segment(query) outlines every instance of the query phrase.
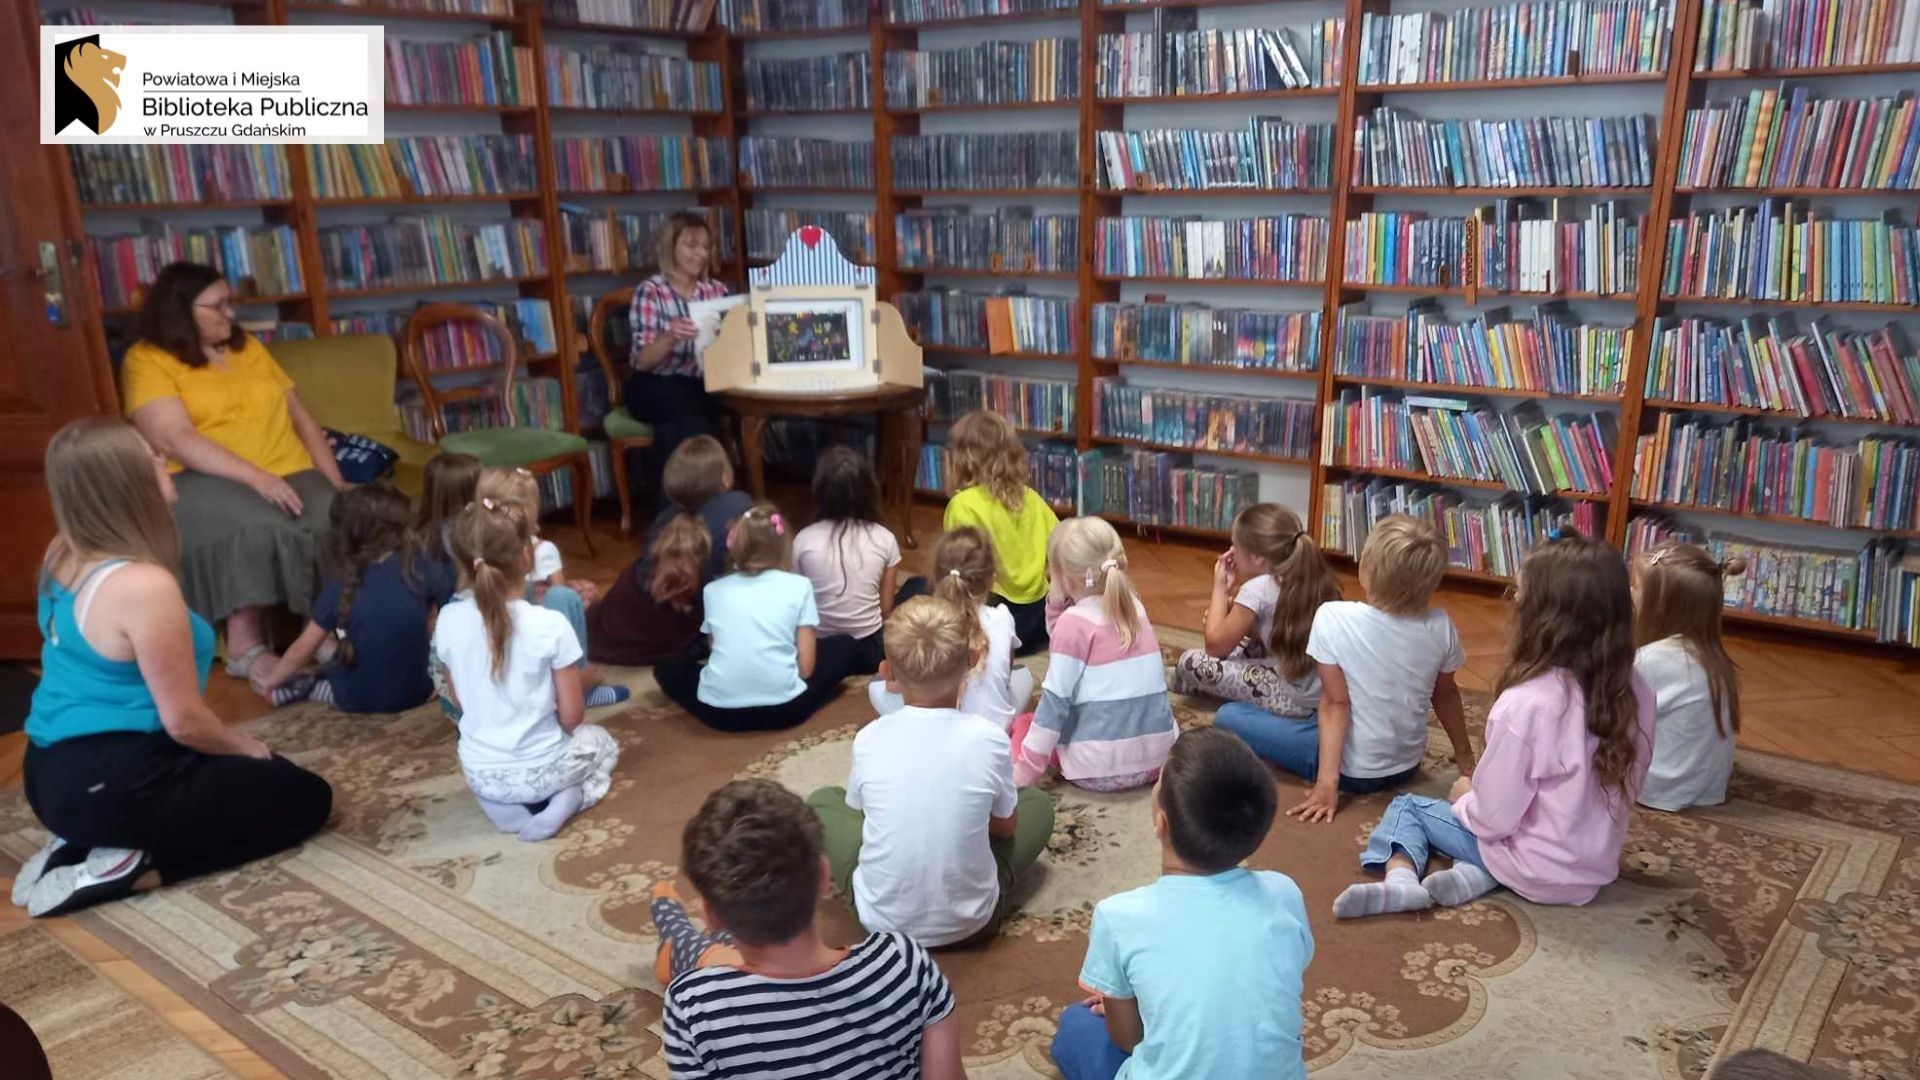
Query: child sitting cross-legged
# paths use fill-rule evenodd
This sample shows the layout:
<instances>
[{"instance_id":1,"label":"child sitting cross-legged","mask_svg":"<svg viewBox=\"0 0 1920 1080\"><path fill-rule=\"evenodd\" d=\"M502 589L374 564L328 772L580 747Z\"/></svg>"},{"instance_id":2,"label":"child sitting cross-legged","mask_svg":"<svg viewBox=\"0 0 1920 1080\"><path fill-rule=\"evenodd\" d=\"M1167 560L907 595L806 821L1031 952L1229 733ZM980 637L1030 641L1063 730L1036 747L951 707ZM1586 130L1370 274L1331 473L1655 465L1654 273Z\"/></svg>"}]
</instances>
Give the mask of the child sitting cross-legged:
<instances>
[{"instance_id":1,"label":"child sitting cross-legged","mask_svg":"<svg viewBox=\"0 0 1920 1080\"><path fill-rule=\"evenodd\" d=\"M995 556L986 533L973 526L960 526L944 533L934 551L933 594L957 606L969 625L969 636L983 651L978 663L964 681L958 708L964 713L988 719L1007 731L1017 715L1027 710L1035 686L1032 671L1014 662L1019 643L1012 614L1004 607L988 603L995 572ZM877 713L884 715L902 707L905 700L882 679L869 682L869 698Z\"/></svg>"},{"instance_id":2,"label":"child sitting cross-legged","mask_svg":"<svg viewBox=\"0 0 1920 1080\"><path fill-rule=\"evenodd\" d=\"M1636 557L1632 567L1637 653L1634 667L1656 695L1657 717L1653 752L1640 803L1669 812L1725 802L1741 717L1737 667L1724 646L1721 630L1725 577L1745 572L1744 559L1717 560L1696 545L1668 541Z\"/></svg>"},{"instance_id":3,"label":"child sitting cross-legged","mask_svg":"<svg viewBox=\"0 0 1920 1080\"><path fill-rule=\"evenodd\" d=\"M989 535L998 560L992 600L1006 607L1014 618L1021 656L1047 650L1050 622L1047 617L1049 537L1059 522L1049 503L1029 485L1028 454L1013 425L1002 415L982 408L959 419L950 430L947 449L956 490L944 510L943 527L948 530L971 525Z\"/></svg>"},{"instance_id":4,"label":"child sitting cross-legged","mask_svg":"<svg viewBox=\"0 0 1920 1080\"><path fill-rule=\"evenodd\" d=\"M1009 909L1016 881L1036 862L1051 836L1054 810L1050 797L1036 787L1018 791L1013 783L1009 737L995 722L956 710L961 685L980 658L966 613L945 599L923 597L906 600L889 618L884 629L886 656L881 671L904 698L905 706L867 725L855 737L848 786L823 788L807 799L821 817L835 882L869 930L902 932L927 947L982 941L994 935Z\"/></svg>"},{"instance_id":5,"label":"child sitting cross-legged","mask_svg":"<svg viewBox=\"0 0 1920 1080\"><path fill-rule=\"evenodd\" d=\"M798 797L769 780L732 781L710 794L683 832L681 867L703 903L709 929L730 939L732 946L716 946L688 921L667 884L655 889L663 950L688 959L671 973L662 1024L665 1057L675 1080L710 1078L779 1078L783 1080L844 1080L850 1076L964 1080L960 1033L950 986L929 954L902 933L876 933L847 949L824 944L815 927L816 906L829 878L819 820Z\"/></svg>"},{"instance_id":6,"label":"child sitting cross-legged","mask_svg":"<svg viewBox=\"0 0 1920 1080\"><path fill-rule=\"evenodd\" d=\"M926 580L916 577L899 582L900 550L897 539L881 520L879 486L872 463L862 454L846 445L828 448L819 459L811 487L816 521L798 531L793 544L794 569L814 583L821 637L845 636L853 639L851 674L874 674L884 656L882 629L884 619L901 600L928 592Z\"/></svg>"},{"instance_id":7,"label":"child sitting cross-legged","mask_svg":"<svg viewBox=\"0 0 1920 1080\"><path fill-rule=\"evenodd\" d=\"M1199 728L1180 736L1153 791L1153 826L1160 843L1162 876L1149 885L1107 898L1095 906L1080 982L1095 996L1064 1011L1051 1052L1066 1080L1185 1080L1243 1078L1298 1080L1305 1077L1301 1038L1303 974L1315 950L1301 891L1285 874L1239 867L1262 844L1275 817L1277 797L1272 774L1240 740L1218 728Z\"/></svg>"}]
</instances>

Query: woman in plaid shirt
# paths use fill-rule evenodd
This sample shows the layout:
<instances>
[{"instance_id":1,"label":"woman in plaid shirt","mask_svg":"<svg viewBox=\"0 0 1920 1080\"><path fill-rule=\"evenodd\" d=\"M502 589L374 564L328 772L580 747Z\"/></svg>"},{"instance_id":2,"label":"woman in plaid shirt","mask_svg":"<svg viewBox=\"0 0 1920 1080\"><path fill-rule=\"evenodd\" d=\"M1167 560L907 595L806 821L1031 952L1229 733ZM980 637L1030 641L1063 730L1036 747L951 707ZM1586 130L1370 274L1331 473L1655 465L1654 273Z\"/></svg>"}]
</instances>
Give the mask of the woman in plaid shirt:
<instances>
[{"instance_id":1,"label":"woman in plaid shirt","mask_svg":"<svg viewBox=\"0 0 1920 1080\"><path fill-rule=\"evenodd\" d=\"M689 316L688 301L720 298L728 294L727 285L709 276L712 254L712 235L708 222L700 213L674 213L658 231L657 273L635 288L630 311L632 331L631 371L624 382L622 401L633 417L654 427L654 444L647 458L646 473L656 504L665 504L660 470L675 448L688 438L714 432L716 412L705 391L700 358L694 344L699 329Z\"/></svg>"}]
</instances>

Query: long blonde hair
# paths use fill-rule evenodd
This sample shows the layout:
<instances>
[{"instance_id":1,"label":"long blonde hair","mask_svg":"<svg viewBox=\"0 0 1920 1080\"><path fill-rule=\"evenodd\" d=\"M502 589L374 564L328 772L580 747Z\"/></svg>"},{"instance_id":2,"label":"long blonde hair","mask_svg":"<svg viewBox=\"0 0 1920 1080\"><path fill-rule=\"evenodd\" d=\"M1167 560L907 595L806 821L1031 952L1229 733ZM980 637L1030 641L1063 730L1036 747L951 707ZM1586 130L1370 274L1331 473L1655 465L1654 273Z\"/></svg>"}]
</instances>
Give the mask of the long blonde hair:
<instances>
[{"instance_id":1,"label":"long blonde hair","mask_svg":"<svg viewBox=\"0 0 1920 1080\"><path fill-rule=\"evenodd\" d=\"M181 545L176 523L156 475L156 453L133 426L120 418L89 417L66 424L49 440L44 459L45 480L58 532L49 550L45 569L50 573L62 563L107 557L149 562L177 572Z\"/></svg>"},{"instance_id":2,"label":"long blonde hair","mask_svg":"<svg viewBox=\"0 0 1920 1080\"><path fill-rule=\"evenodd\" d=\"M1119 634L1124 646L1131 646L1140 629L1139 600L1127 574L1127 556L1119 535L1106 520L1094 517L1076 517L1060 523L1048 540L1048 564L1054 580L1067 595L1076 599L1097 594L1102 597L1102 609Z\"/></svg>"},{"instance_id":3,"label":"long blonde hair","mask_svg":"<svg viewBox=\"0 0 1920 1080\"><path fill-rule=\"evenodd\" d=\"M1640 555L1634 565L1636 645L1641 646L1680 635L1688 651L1705 672L1717 731L1722 736L1740 729L1741 714L1738 687L1738 666L1725 648L1722 633L1725 577L1744 573L1746 561L1737 557L1718 561L1700 547L1671 540Z\"/></svg>"},{"instance_id":4,"label":"long blonde hair","mask_svg":"<svg viewBox=\"0 0 1920 1080\"><path fill-rule=\"evenodd\" d=\"M960 489L977 485L982 486L1011 512L1018 513L1024 505L1028 471L1027 452L1012 424L998 413L983 409L969 414L955 423L949 433L948 450L955 488Z\"/></svg>"},{"instance_id":5,"label":"long blonde hair","mask_svg":"<svg viewBox=\"0 0 1920 1080\"><path fill-rule=\"evenodd\" d=\"M932 594L952 604L959 611L970 647L985 650L987 639L977 611L988 599L995 575L996 561L990 538L984 531L972 526L960 526L943 534L935 549L934 556Z\"/></svg>"},{"instance_id":6,"label":"long blonde hair","mask_svg":"<svg viewBox=\"0 0 1920 1080\"><path fill-rule=\"evenodd\" d=\"M526 566L533 535L524 511L518 503L483 497L464 508L454 519L449 539L464 586L471 589L487 633L491 674L497 682L503 677L513 628L510 601L524 597Z\"/></svg>"},{"instance_id":7,"label":"long blonde hair","mask_svg":"<svg viewBox=\"0 0 1920 1080\"><path fill-rule=\"evenodd\" d=\"M1305 651L1315 613L1322 604L1342 598L1338 583L1320 550L1295 512L1278 503L1259 503L1242 510L1231 527L1234 546L1266 561L1277 587L1270 638L1265 643L1278 670L1289 679L1300 679L1317 668Z\"/></svg>"}]
</instances>

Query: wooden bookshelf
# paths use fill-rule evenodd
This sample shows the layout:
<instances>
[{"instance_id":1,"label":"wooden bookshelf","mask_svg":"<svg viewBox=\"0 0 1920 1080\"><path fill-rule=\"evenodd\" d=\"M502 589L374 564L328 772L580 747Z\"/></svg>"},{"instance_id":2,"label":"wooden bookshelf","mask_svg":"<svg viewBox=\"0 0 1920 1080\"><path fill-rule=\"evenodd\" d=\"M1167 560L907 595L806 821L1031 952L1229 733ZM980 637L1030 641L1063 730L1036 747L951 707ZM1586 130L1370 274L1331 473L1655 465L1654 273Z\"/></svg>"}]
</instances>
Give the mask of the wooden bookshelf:
<instances>
[{"instance_id":1,"label":"wooden bookshelf","mask_svg":"<svg viewBox=\"0 0 1920 1080\"><path fill-rule=\"evenodd\" d=\"M1098 96L1095 103L1106 106L1145 105L1210 105L1243 101L1266 101L1305 98L1323 98L1339 96L1339 88L1334 86L1314 86L1310 87L1217 93L1184 93L1153 95L1122 95Z\"/></svg>"},{"instance_id":2,"label":"wooden bookshelf","mask_svg":"<svg viewBox=\"0 0 1920 1080\"><path fill-rule=\"evenodd\" d=\"M1093 445L1100 445L1230 458L1274 464L1308 467L1313 463L1311 458L1271 454L1262 452L1200 446L1186 446L1100 434L1094 434L1089 437Z\"/></svg>"},{"instance_id":3,"label":"wooden bookshelf","mask_svg":"<svg viewBox=\"0 0 1920 1080\"><path fill-rule=\"evenodd\" d=\"M1840 525L1792 516L1745 511L1737 511L1702 505L1638 499L1632 499L1632 506L1673 513L1697 514L1807 528L1833 530L1910 539L1920 539L1920 530L1889 530L1853 525Z\"/></svg>"},{"instance_id":4,"label":"wooden bookshelf","mask_svg":"<svg viewBox=\"0 0 1920 1080\"><path fill-rule=\"evenodd\" d=\"M283 0L285 11L291 15L315 15L349 19L358 23L383 23L389 21L460 24L512 28L520 25L521 16L511 13L447 12L400 6L369 4L337 4L299 0ZM220 0L212 0L212 6L220 6Z\"/></svg>"},{"instance_id":5,"label":"wooden bookshelf","mask_svg":"<svg viewBox=\"0 0 1920 1080\"><path fill-rule=\"evenodd\" d=\"M1797 424L1818 423L1843 424L1873 427L1920 429L1920 421L1905 421L1889 418L1859 417L1827 414L1811 415L1791 411L1718 403L1707 403L1655 398L1643 398L1643 408L1671 411L1702 412L1757 417Z\"/></svg>"},{"instance_id":6,"label":"wooden bookshelf","mask_svg":"<svg viewBox=\"0 0 1920 1080\"><path fill-rule=\"evenodd\" d=\"M1406 390L1427 393L1490 396L1525 399L1571 401L1605 405L1619 405L1623 399L1621 395L1594 395L1504 387L1493 387L1464 384L1426 382L1365 375L1336 373L1333 378L1334 385Z\"/></svg>"},{"instance_id":7,"label":"wooden bookshelf","mask_svg":"<svg viewBox=\"0 0 1920 1080\"><path fill-rule=\"evenodd\" d=\"M1124 367L1134 367L1181 371L1224 376L1316 382L1322 377L1317 370L1298 371L1274 368L1237 367L1228 365L1203 363L1187 364L1176 362L1130 359L1095 358L1094 363Z\"/></svg>"},{"instance_id":8,"label":"wooden bookshelf","mask_svg":"<svg viewBox=\"0 0 1920 1080\"><path fill-rule=\"evenodd\" d=\"M1446 476L1418 470L1366 465L1322 464L1322 470L1329 474L1349 476L1377 476L1431 484L1444 487L1458 487L1564 499L1574 501L1601 503L1608 501L1608 494L1568 490L1563 490L1543 493L1511 488L1502 482Z\"/></svg>"}]
</instances>

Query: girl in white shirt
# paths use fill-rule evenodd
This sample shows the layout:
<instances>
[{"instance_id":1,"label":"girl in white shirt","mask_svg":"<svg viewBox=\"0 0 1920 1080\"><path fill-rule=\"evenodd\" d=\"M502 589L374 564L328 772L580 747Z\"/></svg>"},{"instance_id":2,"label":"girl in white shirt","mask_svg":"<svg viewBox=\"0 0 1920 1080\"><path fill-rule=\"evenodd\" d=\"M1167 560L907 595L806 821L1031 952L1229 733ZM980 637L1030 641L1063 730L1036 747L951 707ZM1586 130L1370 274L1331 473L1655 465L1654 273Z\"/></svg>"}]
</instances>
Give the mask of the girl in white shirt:
<instances>
[{"instance_id":1,"label":"girl in white shirt","mask_svg":"<svg viewBox=\"0 0 1920 1080\"><path fill-rule=\"evenodd\" d=\"M1724 803L1732 767L1740 716L1737 667L1722 643L1724 577L1744 573L1745 561L1737 558L1719 561L1697 546L1669 541L1642 554L1634 561L1633 588L1638 649L1634 668L1655 693L1657 704L1653 759L1639 803L1667 811Z\"/></svg>"},{"instance_id":2,"label":"girl in white shirt","mask_svg":"<svg viewBox=\"0 0 1920 1080\"><path fill-rule=\"evenodd\" d=\"M607 730L584 722L580 643L564 615L527 603L524 596L533 533L519 505L483 497L456 516L449 536L464 586L470 592L441 609L432 640L435 657L446 669L449 690L460 711L458 752L465 778L487 817L501 830L531 842L550 838L575 814L596 804L608 791L619 748Z\"/></svg>"},{"instance_id":3,"label":"girl in white shirt","mask_svg":"<svg viewBox=\"0 0 1920 1080\"><path fill-rule=\"evenodd\" d=\"M989 604L997 565L990 539L984 531L972 526L960 526L943 534L934 552L933 595L949 601L967 616L968 634L982 653L979 665L967 675L957 708L962 713L983 717L1006 731L1017 714L1027 711L1035 687L1031 670L1013 663L1019 644L1012 613L1003 606ZM880 715L888 715L904 706L903 698L878 678L869 684L869 700Z\"/></svg>"},{"instance_id":4,"label":"girl in white shirt","mask_svg":"<svg viewBox=\"0 0 1920 1080\"><path fill-rule=\"evenodd\" d=\"M874 674L885 655L880 628L898 601L927 592L925 579L912 578L903 586L897 581L901 554L897 539L881 520L878 483L871 461L853 448L838 445L823 452L811 484L816 520L793 537L793 569L813 583L821 637L845 636L852 639L852 674Z\"/></svg>"}]
</instances>

